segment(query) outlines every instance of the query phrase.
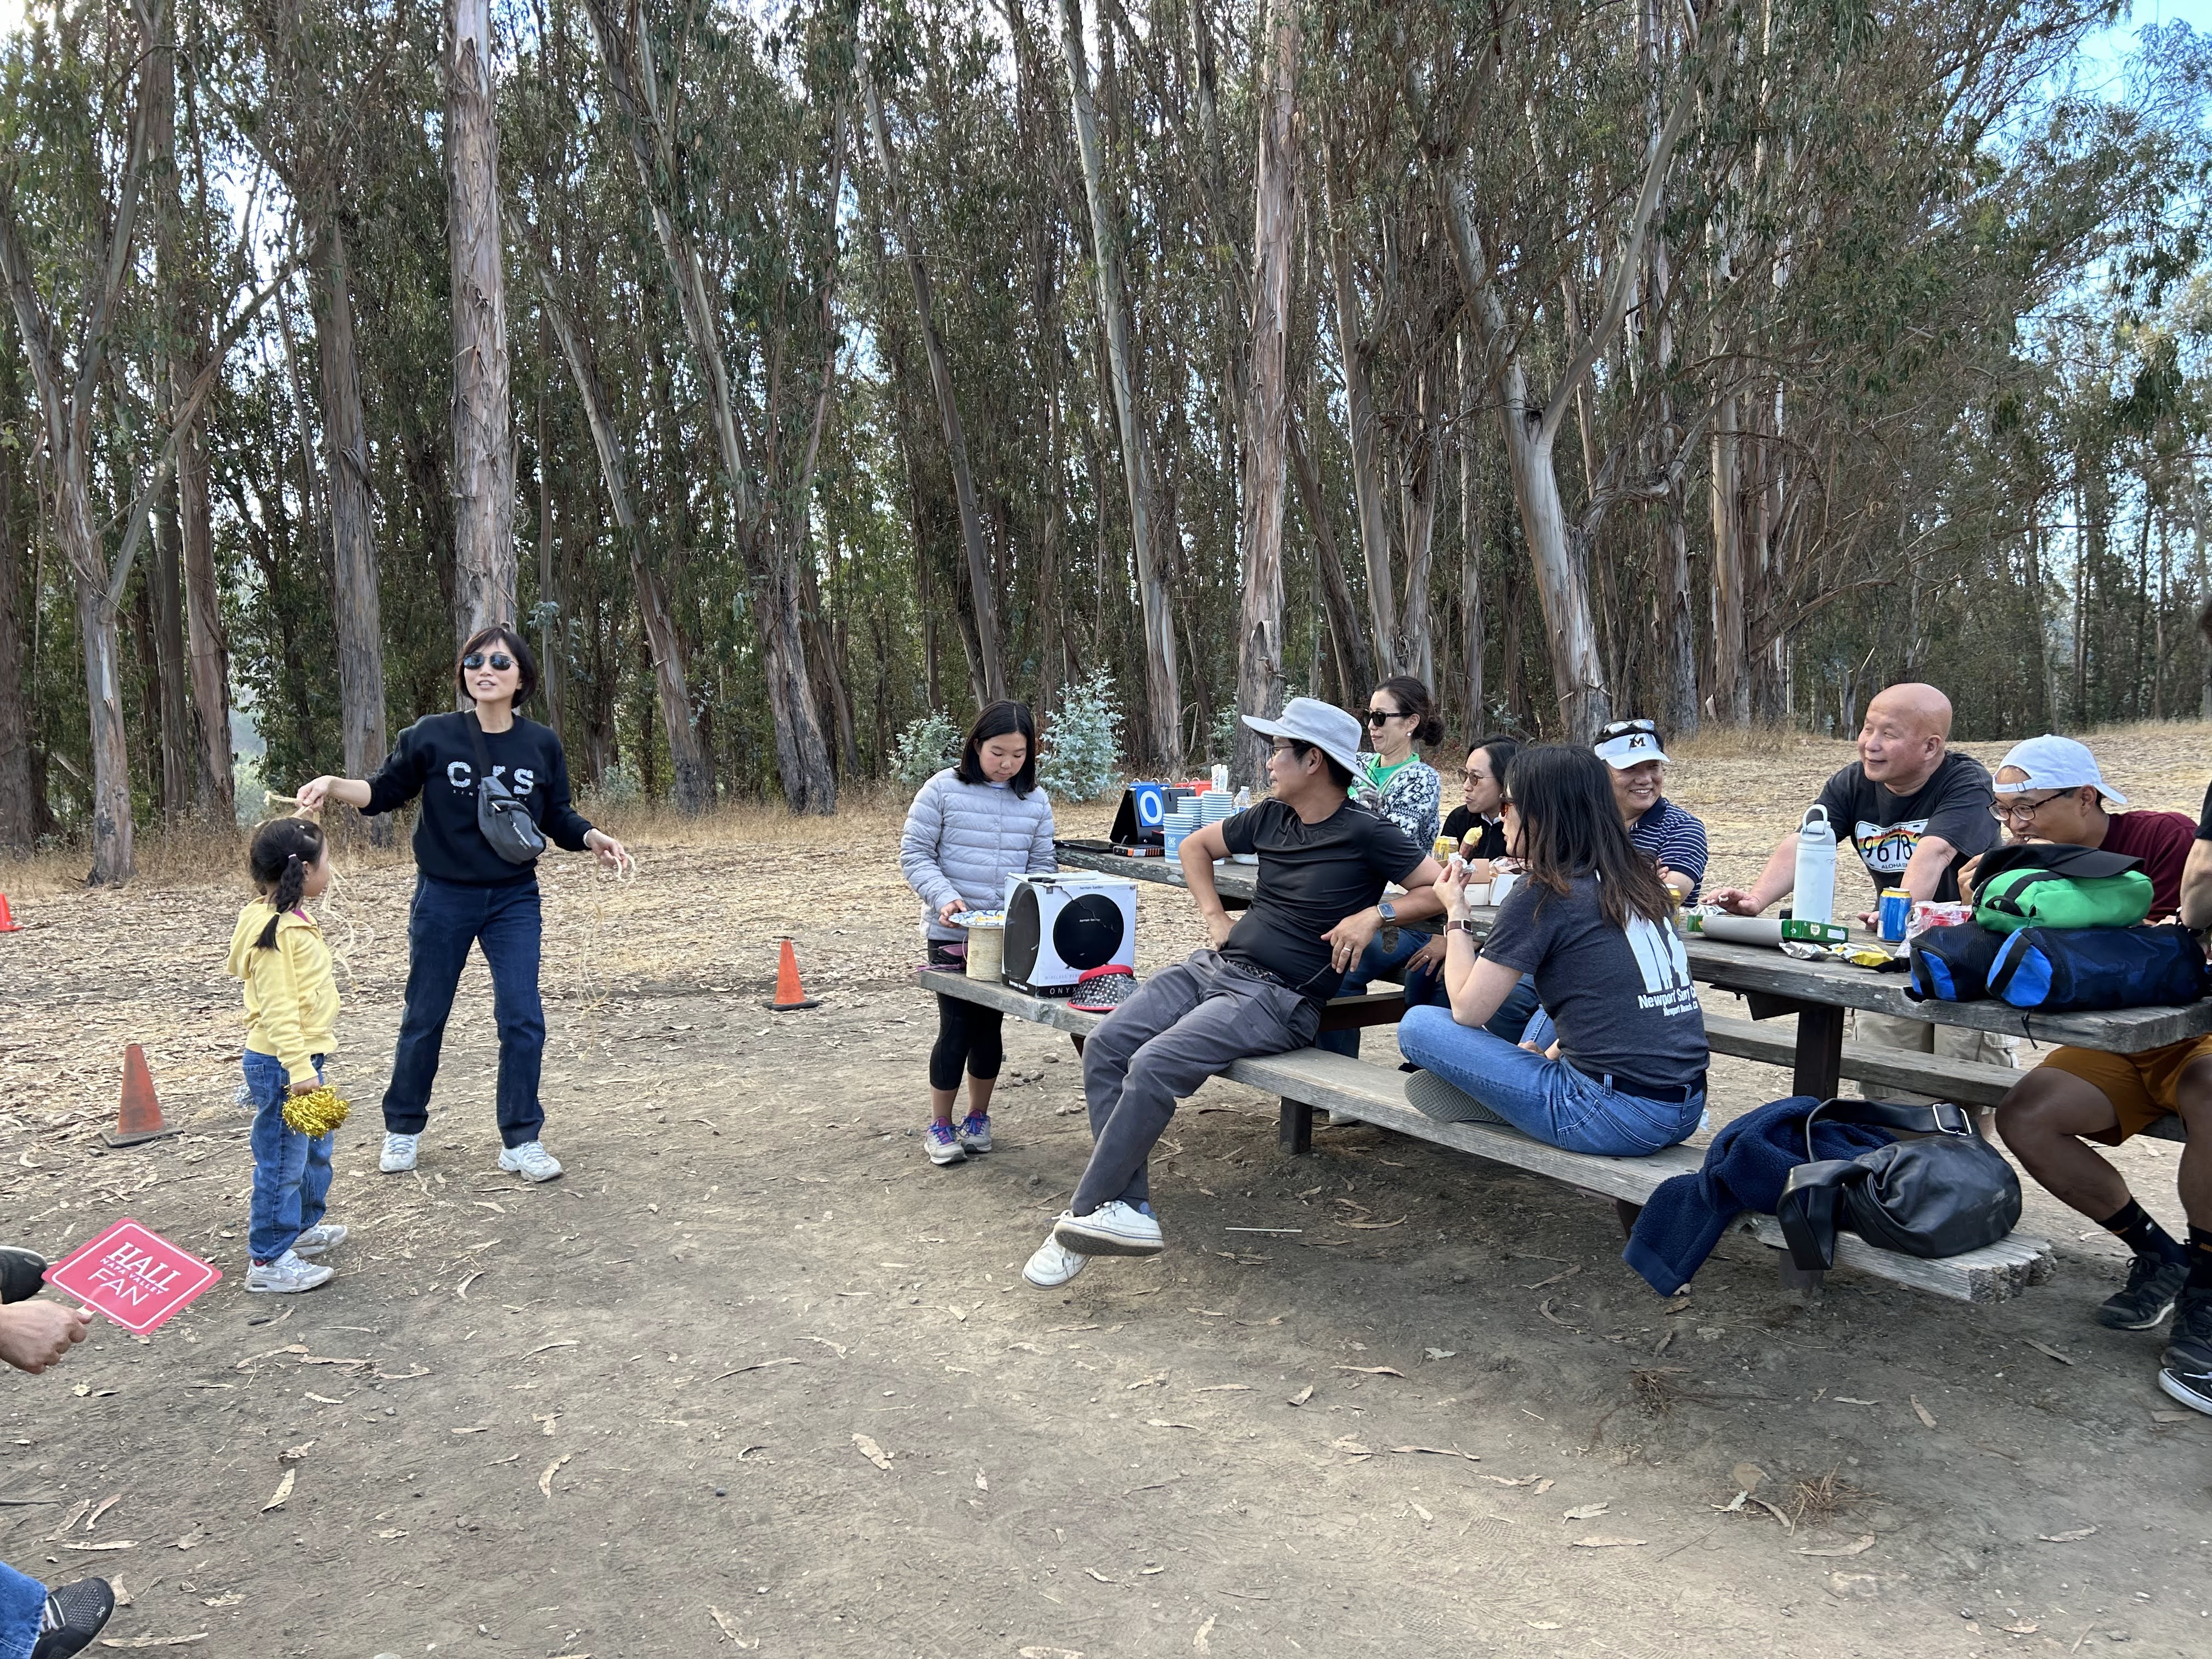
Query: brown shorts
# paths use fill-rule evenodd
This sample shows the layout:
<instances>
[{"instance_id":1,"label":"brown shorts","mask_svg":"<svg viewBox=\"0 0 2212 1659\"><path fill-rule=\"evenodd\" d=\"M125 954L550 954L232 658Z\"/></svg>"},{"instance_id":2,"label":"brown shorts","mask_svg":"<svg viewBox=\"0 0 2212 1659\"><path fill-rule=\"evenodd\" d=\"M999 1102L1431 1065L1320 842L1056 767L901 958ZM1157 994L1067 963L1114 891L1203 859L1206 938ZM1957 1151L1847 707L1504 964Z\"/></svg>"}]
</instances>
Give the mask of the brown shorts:
<instances>
[{"instance_id":1,"label":"brown shorts","mask_svg":"<svg viewBox=\"0 0 2212 1659\"><path fill-rule=\"evenodd\" d=\"M2062 1046L2051 1051L2037 1069L2056 1069L2080 1078L2104 1093L2118 1116L2118 1127L2084 1138L2118 1146L2175 1110L2177 1085L2183 1070L2200 1057L2212 1056L2212 1035L2129 1054Z\"/></svg>"}]
</instances>

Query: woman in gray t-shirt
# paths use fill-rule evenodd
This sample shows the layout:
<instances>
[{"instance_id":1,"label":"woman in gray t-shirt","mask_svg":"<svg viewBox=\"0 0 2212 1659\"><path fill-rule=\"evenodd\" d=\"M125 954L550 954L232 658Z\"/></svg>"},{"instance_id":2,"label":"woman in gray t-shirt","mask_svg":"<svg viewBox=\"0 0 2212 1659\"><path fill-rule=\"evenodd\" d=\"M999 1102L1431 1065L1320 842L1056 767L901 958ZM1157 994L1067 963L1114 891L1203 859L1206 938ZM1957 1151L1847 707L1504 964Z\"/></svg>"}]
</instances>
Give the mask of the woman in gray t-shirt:
<instances>
[{"instance_id":1,"label":"woman in gray t-shirt","mask_svg":"<svg viewBox=\"0 0 2212 1659\"><path fill-rule=\"evenodd\" d=\"M1672 898L1622 828L1603 763L1585 748L1553 744L1522 750L1509 769L1505 823L1510 851L1525 861L1526 878L1502 908L1479 957L1470 929L1463 872L1449 872L1437 886L1448 910L1445 981L1450 1006L1409 1009L1399 1030L1399 1048L1423 1073L1408 1082L1408 1101L1440 1119L1503 1121L1563 1149L1607 1156L1644 1156L1684 1139L1703 1120L1709 1048L1686 953L1671 924ZM1548 1054L1519 1047L1482 1030L1523 973L1530 974L1559 1035Z\"/></svg>"}]
</instances>

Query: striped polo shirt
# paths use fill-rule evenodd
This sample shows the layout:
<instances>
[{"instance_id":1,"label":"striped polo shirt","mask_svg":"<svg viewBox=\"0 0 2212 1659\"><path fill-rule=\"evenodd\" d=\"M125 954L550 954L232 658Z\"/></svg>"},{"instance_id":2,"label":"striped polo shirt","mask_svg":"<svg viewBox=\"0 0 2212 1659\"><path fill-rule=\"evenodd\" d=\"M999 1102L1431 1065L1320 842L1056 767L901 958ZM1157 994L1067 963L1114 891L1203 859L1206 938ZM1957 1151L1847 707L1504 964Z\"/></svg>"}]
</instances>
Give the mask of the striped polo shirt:
<instances>
[{"instance_id":1,"label":"striped polo shirt","mask_svg":"<svg viewBox=\"0 0 2212 1659\"><path fill-rule=\"evenodd\" d=\"M1692 884L1684 903L1696 902L1709 860L1708 837L1701 821L1662 797L1629 829L1630 840L1636 847L1664 864L1668 869L1691 877Z\"/></svg>"}]
</instances>

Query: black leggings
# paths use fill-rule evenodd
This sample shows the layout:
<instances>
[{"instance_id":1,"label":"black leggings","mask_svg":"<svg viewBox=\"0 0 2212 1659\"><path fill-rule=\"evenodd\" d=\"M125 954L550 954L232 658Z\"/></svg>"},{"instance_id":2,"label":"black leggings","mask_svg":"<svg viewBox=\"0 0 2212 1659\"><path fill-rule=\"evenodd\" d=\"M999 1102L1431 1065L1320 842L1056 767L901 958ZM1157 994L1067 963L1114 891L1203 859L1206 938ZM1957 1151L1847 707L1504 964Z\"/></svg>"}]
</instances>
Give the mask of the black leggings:
<instances>
[{"instance_id":1,"label":"black leggings","mask_svg":"<svg viewBox=\"0 0 2212 1659\"><path fill-rule=\"evenodd\" d=\"M1003 1062L1002 1012L950 996L939 994L939 1029L930 1054L929 1078L933 1090L951 1091L957 1089L963 1073L983 1081L996 1079ZM930 940L927 957L931 968L957 969L964 966L965 945L963 942Z\"/></svg>"}]
</instances>

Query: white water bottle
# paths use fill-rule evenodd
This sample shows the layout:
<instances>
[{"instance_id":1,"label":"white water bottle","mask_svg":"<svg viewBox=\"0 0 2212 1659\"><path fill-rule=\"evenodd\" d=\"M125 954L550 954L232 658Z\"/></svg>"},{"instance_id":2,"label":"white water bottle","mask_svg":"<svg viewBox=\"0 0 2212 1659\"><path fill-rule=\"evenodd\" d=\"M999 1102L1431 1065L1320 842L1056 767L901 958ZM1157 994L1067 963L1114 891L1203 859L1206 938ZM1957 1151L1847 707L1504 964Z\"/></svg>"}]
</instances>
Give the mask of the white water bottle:
<instances>
[{"instance_id":1,"label":"white water bottle","mask_svg":"<svg viewBox=\"0 0 2212 1659\"><path fill-rule=\"evenodd\" d=\"M1837 836L1825 807L1817 804L1808 809L1798 832L1794 880L1793 915L1802 921L1828 922L1833 920L1835 878L1837 861Z\"/></svg>"}]
</instances>

